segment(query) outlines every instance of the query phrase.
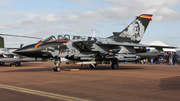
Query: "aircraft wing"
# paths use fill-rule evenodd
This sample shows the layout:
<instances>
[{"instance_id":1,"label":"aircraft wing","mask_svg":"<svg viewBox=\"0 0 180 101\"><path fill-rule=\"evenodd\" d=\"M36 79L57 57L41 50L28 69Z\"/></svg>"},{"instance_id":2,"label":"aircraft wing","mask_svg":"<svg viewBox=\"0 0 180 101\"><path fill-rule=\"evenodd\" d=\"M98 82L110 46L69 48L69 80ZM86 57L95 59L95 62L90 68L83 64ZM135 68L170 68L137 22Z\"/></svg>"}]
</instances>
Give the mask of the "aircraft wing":
<instances>
[{"instance_id":1,"label":"aircraft wing","mask_svg":"<svg viewBox=\"0 0 180 101\"><path fill-rule=\"evenodd\" d=\"M150 45L147 47L151 47L160 48L169 48L174 49L179 47L169 46L162 46L154 45Z\"/></svg>"},{"instance_id":2,"label":"aircraft wing","mask_svg":"<svg viewBox=\"0 0 180 101\"><path fill-rule=\"evenodd\" d=\"M170 48L173 49L178 47L169 46L165 46L151 45L138 44L125 42L120 43L110 42L97 42L96 44L100 45L111 46L128 46L141 47L149 47L162 48Z\"/></svg>"}]
</instances>

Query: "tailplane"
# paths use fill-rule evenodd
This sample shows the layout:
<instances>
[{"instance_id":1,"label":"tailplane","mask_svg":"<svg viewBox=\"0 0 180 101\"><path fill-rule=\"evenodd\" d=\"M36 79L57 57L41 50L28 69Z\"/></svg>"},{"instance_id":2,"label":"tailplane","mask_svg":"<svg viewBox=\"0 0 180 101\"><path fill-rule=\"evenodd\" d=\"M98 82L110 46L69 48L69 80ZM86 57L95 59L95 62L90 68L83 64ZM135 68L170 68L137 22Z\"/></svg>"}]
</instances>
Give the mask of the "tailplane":
<instances>
[{"instance_id":1,"label":"tailplane","mask_svg":"<svg viewBox=\"0 0 180 101\"><path fill-rule=\"evenodd\" d=\"M141 15L136 17L136 19L128 26L121 32L113 32L114 35L107 38L113 38L115 41L120 42L130 42L139 43L141 40L148 25L151 20L153 15L149 14L143 14Z\"/></svg>"}]
</instances>

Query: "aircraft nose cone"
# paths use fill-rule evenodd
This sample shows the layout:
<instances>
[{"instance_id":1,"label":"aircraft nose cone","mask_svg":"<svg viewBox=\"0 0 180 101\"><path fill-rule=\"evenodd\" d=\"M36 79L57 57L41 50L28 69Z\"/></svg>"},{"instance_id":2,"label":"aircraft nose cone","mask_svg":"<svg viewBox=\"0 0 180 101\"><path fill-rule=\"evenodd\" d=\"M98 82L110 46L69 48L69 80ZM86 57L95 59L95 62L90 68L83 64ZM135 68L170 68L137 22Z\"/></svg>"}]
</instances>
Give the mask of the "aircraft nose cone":
<instances>
[{"instance_id":1,"label":"aircraft nose cone","mask_svg":"<svg viewBox=\"0 0 180 101\"><path fill-rule=\"evenodd\" d=\"M33 55L31 54L37 50L34 48L34 45L28 45L30 46L26 46L22 48L18 49L13 52L14 53L26 56L29 56L30 54Z\"/></svg>"},{"instance_id":2,"label":"aircraft nose cone","mask_svg":"<svg viewBox=\"0 0 180 101\"><path fill-rule=\"evenodd\" d=\"M17 50L13 51L13 53L19 54L20 52L18 48Z\"/></svg>"},{"instance_id":3,"label":"aircraft nose cone","mask_svg":"<svg viewBox=\"0 0 180 101\"><path fill-rule=\"evenodd\" d=\"M13 52L14 53L22 55L20 54L26 52L27 51L23 49L18 49Z\"/></svg>"}]
</instances>

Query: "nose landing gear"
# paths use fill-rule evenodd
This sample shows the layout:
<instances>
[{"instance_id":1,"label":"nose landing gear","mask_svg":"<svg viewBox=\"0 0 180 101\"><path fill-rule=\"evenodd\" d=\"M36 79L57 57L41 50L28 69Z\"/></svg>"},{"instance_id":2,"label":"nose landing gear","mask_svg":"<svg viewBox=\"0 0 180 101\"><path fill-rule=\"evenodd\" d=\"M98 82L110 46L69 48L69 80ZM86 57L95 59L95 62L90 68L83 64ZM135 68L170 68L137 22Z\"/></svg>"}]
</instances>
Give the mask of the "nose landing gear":
<instances>
[{"instance_id":1,"label":"nose landing gear","mask_svg":"<svg viewBox=\"0 0 180 101\"><path fill-rule=\"evenodd\" d=\"M119 68L118 62L113 62L111 66L113 70L114 68L115 70Z\"/></svg>"},{"instance_id":2,"label":"nose landing gear","mask_svg":"<svg viewBox=\"0 0 180 101\"><path fill-rule=\"evenodd\" d=\"M58 57L56 58L55 59L54 63L55 65L53 69L55 72L60 72L61 68L60 66L61 60L62 59Z\"/></svg>"}]
</instances>

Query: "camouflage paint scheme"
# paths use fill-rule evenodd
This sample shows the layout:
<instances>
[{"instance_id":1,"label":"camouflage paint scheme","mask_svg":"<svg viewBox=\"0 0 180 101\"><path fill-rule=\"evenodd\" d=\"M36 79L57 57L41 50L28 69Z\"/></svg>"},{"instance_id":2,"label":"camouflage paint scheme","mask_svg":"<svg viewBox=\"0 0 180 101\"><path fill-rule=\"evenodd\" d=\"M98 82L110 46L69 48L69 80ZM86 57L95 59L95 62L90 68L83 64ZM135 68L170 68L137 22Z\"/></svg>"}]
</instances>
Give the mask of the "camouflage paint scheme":
<instances>
[{"instance_id":1,"label":"camouflage paint scheme","mask_svg":"<svg viewBox=\"0 0 180 101\"><path fill-rule=\"evenodd\" d=\"M59 58L64 57L69 60L69 63L79 64L81 65L85 65L89 64L91 67L95 67L97 64L112 63L111 67L113 68L111 69L116 69L119 67L118 62L133 61L140 59L140 56L136 55L139 50L140 52L142 47L151 47L146 45L138 44L141 40L146 30L148 25L151 20L152 16L151 14L143 14L139 16L134 20L134 21L121 32L113 32L114 35L106 38L87 37L79 36L75 36L71 37L68 35L59 35L56 40L55 36L51 36L43 41L38 43L33 44L23 47L20 49L15 51L14 53L15 53L30 57L36 57L36 58L40 57L46 59L50 59L54 60L55 65L54 67L54 71L60 71L60 67L59 65L61 61ZM154 46L160 48L164 48L161 46Z\"/></svg>"}]
</instances>

